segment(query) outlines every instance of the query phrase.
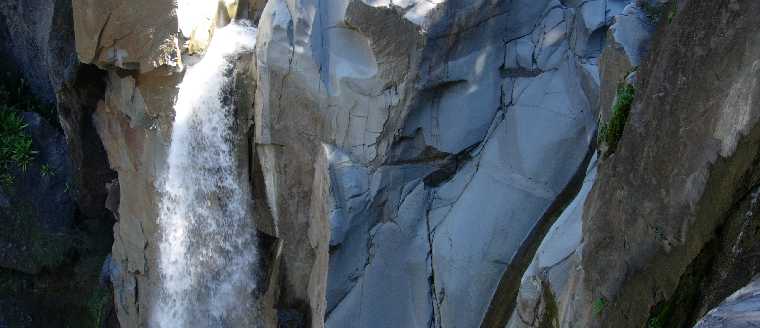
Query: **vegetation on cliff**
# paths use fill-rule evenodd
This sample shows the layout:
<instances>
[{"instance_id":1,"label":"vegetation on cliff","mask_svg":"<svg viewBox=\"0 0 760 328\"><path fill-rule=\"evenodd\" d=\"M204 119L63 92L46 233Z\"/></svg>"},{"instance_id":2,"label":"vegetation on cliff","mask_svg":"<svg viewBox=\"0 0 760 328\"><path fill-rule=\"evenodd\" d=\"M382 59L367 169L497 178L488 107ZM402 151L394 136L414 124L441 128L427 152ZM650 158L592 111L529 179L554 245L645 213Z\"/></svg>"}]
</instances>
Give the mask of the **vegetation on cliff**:
<instances>
[{"instance_id":1,"label":"vegetation on cliff","mask_svg":"<svg viewBox=\"0 0 760 328\"><path fill-rule=\"evenodd\" d=\"M39 114L54 126L58 126L56 113L54 108L40 103L29 91L23 80L14 79L10 74L5 74L0 85L0 183L7 185L14 183L13 171L19 169L24 173L34 159L36 151L33 149L31 136L26 132L27 126L22 117L22 112L34 112Z\"/></svg>"},{"instance_id":2,"label":"vegetation on cliff","mask_svg":"<svg viewBox=\"0 0 760 328\"><path fill-rule=\"evenodd\" d=\"M608 123L601 123L599 129L599 141L607 145L606 155L614 153L617 147L619 141L622 136L624 128L628 118L635 95L635 89L632 84L622 83L618 88L615 102L612 109L612 116Z\"/></svg>"}]
</instances>

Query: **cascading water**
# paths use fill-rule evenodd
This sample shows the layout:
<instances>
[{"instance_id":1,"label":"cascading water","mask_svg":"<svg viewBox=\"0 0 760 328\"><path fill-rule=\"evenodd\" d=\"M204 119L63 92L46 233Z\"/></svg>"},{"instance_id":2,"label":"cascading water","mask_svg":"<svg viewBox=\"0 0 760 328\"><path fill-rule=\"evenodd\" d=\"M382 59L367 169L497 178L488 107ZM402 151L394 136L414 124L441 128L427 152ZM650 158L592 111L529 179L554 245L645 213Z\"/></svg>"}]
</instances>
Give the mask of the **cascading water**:
<instances>
[{"instance_id":1,"label":"cascading water","mask_svg":"<svg viewBox=\"0 0 760 328\"><path fill-rule=\"evenodd\" d=\"M159 327L253 327L255 310L254 290L257 265L255 230L250 216L248 188L238 172L238 140L234 131L235 115L234 102L231 98L235 60L238 55L253 50L256 40L256 28L240 23L234 23L216 31L209 47L202 60L188 69L179 87L166 175L163 181L159 223L161 234L159 249L159 268L161 275L162 287L153 312L153 325Z\"/></svg>"}]
</instances>

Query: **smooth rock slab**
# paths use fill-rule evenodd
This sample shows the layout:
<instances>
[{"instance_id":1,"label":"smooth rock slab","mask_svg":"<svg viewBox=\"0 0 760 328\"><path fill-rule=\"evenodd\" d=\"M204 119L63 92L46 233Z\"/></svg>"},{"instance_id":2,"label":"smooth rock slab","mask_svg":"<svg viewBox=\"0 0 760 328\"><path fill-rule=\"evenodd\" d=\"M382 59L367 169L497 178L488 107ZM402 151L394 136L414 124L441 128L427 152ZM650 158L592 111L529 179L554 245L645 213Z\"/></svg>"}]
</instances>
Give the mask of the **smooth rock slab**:
<instances>
[{"instance_id":1,"label":"smooth rock slab","mask_svg":"<svg viewBox=\"0 0 760 328\"><path fill-rule=\"evenodd\" d=\"M716 308L707 313L693 328L747 328L760 326L760 277L756 277L752 282L729 297Z\"/></svg>"}]
</instances>

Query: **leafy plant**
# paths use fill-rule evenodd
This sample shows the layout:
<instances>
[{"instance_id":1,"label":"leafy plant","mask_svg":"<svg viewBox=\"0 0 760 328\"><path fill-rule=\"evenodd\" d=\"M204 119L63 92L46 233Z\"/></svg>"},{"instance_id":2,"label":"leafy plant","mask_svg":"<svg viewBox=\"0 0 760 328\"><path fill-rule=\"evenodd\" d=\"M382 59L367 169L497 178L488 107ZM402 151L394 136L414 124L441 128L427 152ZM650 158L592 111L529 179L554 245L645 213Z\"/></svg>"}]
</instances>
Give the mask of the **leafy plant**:
<instances>
[{"instance_id":1,"label":"leafy plant","mask_svg":"<svg viewBox=\"0 0 760 328\"><path fill-rule=\"evenodd\" d=\"M32 147L32 139L24 130L27 126L19 114L15 111L4 106L0 106L0 179L5 183L13 183L10 170L16 166L25 172L33 160L36 153Z\"/></svg>"},{"instance_id":2,"label":"leafy plant","mask_svg":"<svg viewBox=\"0 0 760 328\"><path fill-rule=\"evenodd\" d=\"M54 168L51 167L47 164L42 164L40 168L40 172L43 177L48 177L55 176L56 172Z\"/></svg>"},{"instance_id":3,"label":"leafy plant","mask_svg":"<svg viewBox=\"0 0 760 328\"><path fill-rule=\"evenodd\" d=\"M53 125L60 128L55 110L52 106L48 106L41 103L31 94L30 89L23 79L14 79L11 74L5 73L4 78L0 78L0 184L7 187L13 184L15 180L13 174L14 168L25 172L33 161L37 152L33 149L32 138L26 132L27 125L22 118L21 113L28 112L36 112ZM56 173L48 167L43 167L42 175L52 175Z\"/></svg>"}]
</instances>

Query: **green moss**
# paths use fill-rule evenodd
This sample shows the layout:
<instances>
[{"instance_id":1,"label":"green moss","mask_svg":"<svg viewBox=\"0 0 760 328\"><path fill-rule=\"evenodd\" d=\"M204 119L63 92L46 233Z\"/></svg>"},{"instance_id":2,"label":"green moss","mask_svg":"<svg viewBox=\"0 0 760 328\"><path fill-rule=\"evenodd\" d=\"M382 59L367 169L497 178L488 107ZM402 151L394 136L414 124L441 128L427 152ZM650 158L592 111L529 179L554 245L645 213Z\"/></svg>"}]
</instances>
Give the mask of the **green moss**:
<instances>
[{"instance_id":1,"label":"green moss","mask_svg":"<svg viewBox=\"0 0 760 328\"><path fill-rule=\"evenodd\" d=\"M599 142L607 145L607 150L606 155L609 155L615 152L619 141L622 136L624 128L628 118L635 95L635 88L631 85L627 83L623 83L618 88L615 102L613 106L610 120L606 123L602 123L599 128Z\"/></svg>"},{"instance_id":2,"label":"green moss","mask_svg":"<svg viewBox=\"0 0 760 328\"><path fill-rule=\"evenodd\" d=\"M592 305L592 309L594 314L596 315L600 315L604 310L606 306L606 301L604 298L600 297L595 300Z\"/></svg>"}]
</instances>

